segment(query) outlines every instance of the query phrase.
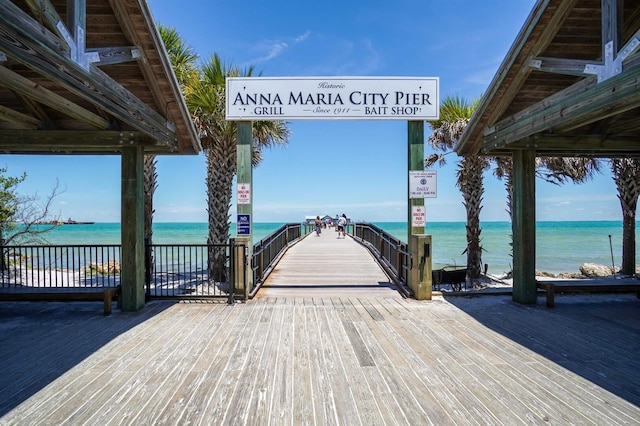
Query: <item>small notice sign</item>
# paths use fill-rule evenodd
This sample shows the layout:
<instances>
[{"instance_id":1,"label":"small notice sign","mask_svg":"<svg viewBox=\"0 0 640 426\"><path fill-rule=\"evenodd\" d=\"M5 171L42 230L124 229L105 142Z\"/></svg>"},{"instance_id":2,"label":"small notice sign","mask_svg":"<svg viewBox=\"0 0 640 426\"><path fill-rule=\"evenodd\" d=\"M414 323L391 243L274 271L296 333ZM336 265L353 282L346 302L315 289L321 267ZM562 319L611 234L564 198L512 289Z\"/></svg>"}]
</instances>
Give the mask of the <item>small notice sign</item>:
<instances>
[{"instance_id":1,"label":"small notice sign","mask_svg":"<svg viewBox=\"0 0 640 426\"><path fill-rule=\"evenodd\" d=\"M251 204L251 184L247 183L237 183L237 204Z\"/></svg>"},{"instance_id":2,"label":"small notice sign","mask_svg":"<svg viewBox=\"0 0 640 426\"><path fill-rule=\"evenodd\" d=\"M411 216L412 222L412 227L424 227L426 224L426 206L412 206L412 212Z\"/></svg>"},{"instance_id":3,"label":"small notice sign","mask_svg":"<svg viewBox=\"0 0 640 426\"><path fill-rule=\"evenodd\" d=\"M409 198L413 199L428 198L437 198L437 171L409 171Z\"/></svg>"},{"instance_id":4,"label":"small notice sign","mask_svg":"<svg viewBox=\"0 0 640 426\"><path fill-rule=\"evenodd\" d=\"M237 217L236 230L237 228L237 235L251 235L251 216L248 214L238 214Z\"/></svg>"}]
</instances>

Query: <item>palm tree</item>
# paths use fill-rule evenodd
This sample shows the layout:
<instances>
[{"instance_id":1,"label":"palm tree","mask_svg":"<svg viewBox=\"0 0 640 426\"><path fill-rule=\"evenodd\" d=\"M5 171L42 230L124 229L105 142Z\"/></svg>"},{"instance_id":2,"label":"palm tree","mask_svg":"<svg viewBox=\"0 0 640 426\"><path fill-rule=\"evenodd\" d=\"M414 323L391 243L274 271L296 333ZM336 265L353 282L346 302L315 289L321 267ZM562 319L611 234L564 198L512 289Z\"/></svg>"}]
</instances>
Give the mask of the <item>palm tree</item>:
<instances>
[{"instance_id":1,"label":"palm tree","mask_svg":"<svg viewBox=\"0 0 640 426\"><path fill-rule=\"evenodd\" d=\"M198 56L191 46L187 45L175 29L160 24L158 27L159 32L168 55L171 62L172 68L180 85L183 90L190 80L197 76L198 72L196 61Z\"/></svg>"},{"instance_id":2,"label":"palm tree","mask_svg":"<svg viewBox=\"0 0 640 426\"><path fill-rule=\"evenodd\" d=\"M227 77L252 77L254 70L252 66L244 70L229 64L224 64L218 55L214 54L201 65L198 79L192 80L186 89L187 104L198 130L206 157L207 173L206 177L208 206L209 228L207 243L211 245L223 245L228 243L230 227L230 214L233 179L236 173L236 163L237 128L236 123L225 119L225 82ZM288 144L289 131L285 122L278 121L255 121L252 125L254 141L253 148L253 164L257 165L261 161L263 149L277 144ZM226 282L226 249L222 247L212 249L209 258L209 268L213 279L219 282Z\"/></svg>"},{"instance_id":3,"label":"palm tree","mask_svg":"<svg viewBox=\"0 0 640 426\"><path fill-rule=\"evenodd\" d=\"M634 158L615 158L610 160L613 179L616 185L623 215L623 233L622 264L621 273L628 275L634 275L636 266L635 261L635 222L635 218L638 199L640 195L640 159Z\"/></svg>"},{"instance_id":4,"label":"palm tree","mask_svg":"<svg viewBox=\"0 0 640 426\"><path fill-rule=\"evenodd\" d=\"M467 265L469 277L474 280L480 277L482 264L482 256L480 216L484 191L483 180L483 172L489 167L489 162L485 157L477 156L464 156L458 164L456 184L462 193L467 216L466 231L467 245L463 253L467 254ZM470 102L465 99L455 96L449 96L442 101L439 120L428 122L434 133L427 138L431 146L438 151L451 152L454 146L458 141L477 106L479 99ZM437 160L444 164L444 155L430 156L427 162L427 167Z\"/></svg>"}]
</instances>

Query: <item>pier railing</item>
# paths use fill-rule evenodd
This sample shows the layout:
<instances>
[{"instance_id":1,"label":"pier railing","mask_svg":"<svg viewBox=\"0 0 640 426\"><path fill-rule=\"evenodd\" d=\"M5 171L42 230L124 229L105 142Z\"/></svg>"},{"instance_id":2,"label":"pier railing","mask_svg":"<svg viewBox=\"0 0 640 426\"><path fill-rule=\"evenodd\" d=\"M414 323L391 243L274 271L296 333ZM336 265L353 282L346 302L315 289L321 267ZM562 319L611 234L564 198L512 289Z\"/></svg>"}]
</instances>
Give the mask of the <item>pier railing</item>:
<instances>
[{"instance_id":1,"label":"pier railing","mask_svg":"<svg viewBox=\"0 0 640 426\"><path fill-rule=\"evenodd\" d=\"M298 222L284 225L254 245L253 250L251 266L253 275L253 288L249 294L252 298L287 249L310 231L305 226L303 234L303 227Z\"/></svg>"},{"instance_id":2,"label":"pier railing","mask_svg":"<svg viewBox=\"0 0 640 426\"><path fill-rule=\"evenodd\" d=\"M0 287L26 287L35 288L40 287L53 288L76 287L117 287L120 283L120 260L121 250L119 245L29 245L19 246L3 246L1 250L0 267Z\"/></svg>"},{"instance_id":3,"label":"pier railing","mask_svg":"<svg viewBox=\"0 0 640 426\"><path fill-rule=\"evenodd\" d=\"M406 243L387 233L380 228L372 224L366 223L355 223L354 238L359 241L373 253L379 261L381 265L392 278L401 283L406 284L409 271L411 267L410 254Z\"/></svg>"},{"instance_id":4,"label":"pier railing","mask_svg":"<svg viewBox=\"0 0 640 426\"><path fill-rule=\"evenodd\" d=\"M39 288L54 289L74 288L115 287L120 285L121 245L13 245L0 247L0 290L10 288L12 292L22 289L34 292ZM145 291L148 299L167 298L244 297L244 292L237 291L232 283L237 283L237 271L233 268L235 255L246 259L247 248L237 244L232 238L228 244L217 245L205 244L146 244L145 267ZM253 288L248 290L255 292L287 249L303 236L301 224L286 224L254 245L251 260L251 272L253 276Z\"/></svg>"},{"instance_id":5,"label":"pier railing","mask_svg":"<svg viewBox=\"0 0 640 426\"><path fill-rule=\"evenodd\" d=\"M120 285L121 277L120 273L121 245L115 245L17 245L0 247L0 289L14 293L21 290L32 293L40 289L49 291L57 289L115 288ZM232 239L229 244L219 245L195 244L155 244L147 245L146 278L145 289L147 298L180 298L227 297L234 294L235 288L229 283L235 283L234 271L232 267L235 243ZM213 265L208 262L213 252L222 260L219 265Z\"/></svg>"}]
</instances>

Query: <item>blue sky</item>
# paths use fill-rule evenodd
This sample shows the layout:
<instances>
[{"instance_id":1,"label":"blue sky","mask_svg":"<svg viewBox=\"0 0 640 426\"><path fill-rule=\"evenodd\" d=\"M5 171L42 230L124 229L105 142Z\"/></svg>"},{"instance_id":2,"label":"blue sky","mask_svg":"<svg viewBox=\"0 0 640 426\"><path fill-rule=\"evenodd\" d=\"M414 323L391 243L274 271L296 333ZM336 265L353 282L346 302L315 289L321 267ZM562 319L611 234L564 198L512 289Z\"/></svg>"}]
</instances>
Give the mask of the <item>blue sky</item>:
<instances>
[{"instance_id":1,"label":"blue sky","mask_svg":"<svg viewBox=\"0 0 640 426\"><path fill-rule=\"evenodd\" d=\"M252 65L265 76L401 76L440 77L440 96L456 95L471 99L483 94L534 5L534 0L491 0L480 2L461 0L336 1L312 2L238 0L233 2L148 0L156 22L175 28L204 60L216 52L227 62L242 66ZM290 146L266 150L263 163L253 171L253 222L300 222L306 215L346 213L354 219L374 222L407 220L407 123L403 121L295 121L290 123ZM28 177L18 190L26 194L38 193L43 199L57 179L66 191L55 199L54 213L79 220L117 223L120 219L120 158L116 156L27 156L3 155L0 164L13 176L26 172ZM154 221L161 222L207 222L204 156L159 157ZM607 171L587 184L556 186L537 180L537 220L621 220L620 209L611 175ZM455 186L455 159L452 155L447 166L438 170L438 199L426 199L427 221L466 221L460 193ZM487 172L482 221L507 221L504 185ZM232 220L236 217L233 201Z\"/></svg>"}]
</instances>

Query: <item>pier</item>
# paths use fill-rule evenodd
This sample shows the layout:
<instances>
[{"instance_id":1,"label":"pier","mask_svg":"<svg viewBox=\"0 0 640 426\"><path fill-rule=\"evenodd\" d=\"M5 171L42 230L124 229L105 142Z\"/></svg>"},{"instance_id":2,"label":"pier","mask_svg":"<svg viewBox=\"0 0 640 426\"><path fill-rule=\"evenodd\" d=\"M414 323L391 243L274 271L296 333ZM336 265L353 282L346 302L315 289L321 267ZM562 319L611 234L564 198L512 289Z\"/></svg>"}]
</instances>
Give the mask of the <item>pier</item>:
<instances>
[{"instance_id":1,"label":"pier","mask_svg":"<svg viewBox=\"0 0 640 426\"><path fill-rule=\"evenodd\" d=\"M256 297L396 297L400 299L401 295L375 259L364 247L353 240L350 236L338 238L338 234L333 227L323 229L319 237L313 232L289 249L284 257L280 260L259 291Z\"/></svg>"},{"instance_id":2,"label":"pier","mask_svg":"<svg viewBox=\"0 0 640 426\"><path fill-rule=\"evenodd\" d=\"M403 297L393 286L365 248L351 238L341 239L331 230L324 230L321 236L310 235L289 250L255 297L243 303L228 304L218 300L151 301L140 312L116 312L105 318L91 303L3 303L0 307L0 354L3 372L0 377L0 425L37 424L125 424L282 425L551 424L637 424L640 418L639 301L635 295L567 296L552 310L540 304L529 306L513 303L510 296L450 297L435 296L430 302Z\"/></svg>"}]
</instances>

